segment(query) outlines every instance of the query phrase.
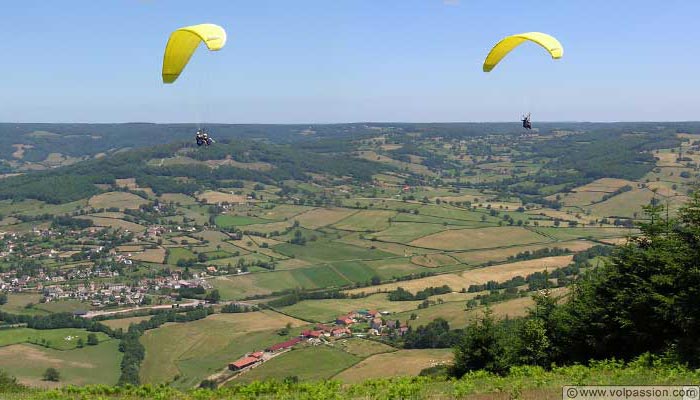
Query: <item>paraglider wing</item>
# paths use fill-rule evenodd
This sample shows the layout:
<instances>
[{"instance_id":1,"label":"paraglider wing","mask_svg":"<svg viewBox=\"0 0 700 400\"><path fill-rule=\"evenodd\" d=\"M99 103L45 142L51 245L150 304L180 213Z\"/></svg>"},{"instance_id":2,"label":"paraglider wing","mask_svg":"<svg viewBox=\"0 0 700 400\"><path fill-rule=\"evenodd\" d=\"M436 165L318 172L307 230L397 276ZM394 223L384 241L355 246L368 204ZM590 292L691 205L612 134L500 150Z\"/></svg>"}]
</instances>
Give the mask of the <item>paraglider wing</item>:
<instances>
[{"instance_id":1,"label":"paraglider wing","mask_svg":"<svg viewBox=\"0 0 700 400\"><path fill-rule=\"evenodd\" d=\"M537 43L549 52L553 59L560 59L563 55L563 47L557 39L547 34L538 32L528 32L509 36L503 39L495 45L487 56L482 67L484 72L489 72L509 53L515 48L526 41L531 41Z\"/></svg>"},{"instance_id":2,"label":"paraglider wing","mask_svg":"<svg viewBox=\"0 0 700 400\"><path fill-rule=\"evenodd\" d=\"M201 42L204 42L210 51L217 51L224 47L226 40L226 31L221 27L214 24L202 24L198 25L189 26L178 29L171 34L165 49L162 70L162 78L164 83L173 83L179 76L187 64Z\"/></svg>"}]
</instances>

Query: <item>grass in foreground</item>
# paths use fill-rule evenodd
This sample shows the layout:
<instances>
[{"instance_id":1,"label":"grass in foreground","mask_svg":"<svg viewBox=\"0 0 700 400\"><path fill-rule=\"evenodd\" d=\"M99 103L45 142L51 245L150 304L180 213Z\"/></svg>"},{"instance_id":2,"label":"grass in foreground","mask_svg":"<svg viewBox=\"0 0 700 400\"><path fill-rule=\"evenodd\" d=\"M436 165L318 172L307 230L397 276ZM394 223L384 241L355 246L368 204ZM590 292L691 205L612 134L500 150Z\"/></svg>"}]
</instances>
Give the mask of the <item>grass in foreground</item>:
<instances>
[{"instance_id":1,"label":"grass in foreground","mask_svg":"<svg viewBox=\"0 0 700 400\"><path fill-rule=\"evenodd\" d=\"M307 383L294 383L294 378L284 381L259 381L243 385L236 385L213 391L200 389L183 392L167 386L118 387L104 386L72 387L47 391L22 389L3 394L3 399L14 400L58 400L79 398L89 400L102 398L121 399L171 399L184 400L207 399L211 400L228 399L436 399L561 399L561 386L568 385L635 385L666 384L681 385L697 383L700 378L700 371L694 371L678 365L666 364L650 356L642 356L637 361L627 364L615 361L596 362L589 366L574 365L546 371L539 367L514 367L507 376L499 376L480 371L470 373L459 379L449 379L442 377L414 377L368 380L361 383L345 385L333 380ZM290 377L295 372L290 370Z\"/></svg>"}]
</instances>

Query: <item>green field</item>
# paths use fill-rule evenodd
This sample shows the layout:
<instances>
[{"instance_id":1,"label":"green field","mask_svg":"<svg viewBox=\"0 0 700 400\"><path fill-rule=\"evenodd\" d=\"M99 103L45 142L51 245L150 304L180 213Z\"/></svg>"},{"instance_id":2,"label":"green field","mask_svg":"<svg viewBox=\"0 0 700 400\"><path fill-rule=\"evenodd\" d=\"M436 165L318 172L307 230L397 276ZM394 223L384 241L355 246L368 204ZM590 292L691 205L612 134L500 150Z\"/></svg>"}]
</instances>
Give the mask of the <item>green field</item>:
<instances>
[{"instance_id":1,"label":"green field","mask_svg":"<svg viewBox=\"0 0 700 400\"><path fill-rule=\"evenodd\" d=\"M376 232L388 228L389 224L388 219L396 215L395 211L363 210L344 219L343 219L333 225L336 228L341 230L356 231L365 231Z\"/></svg>"},{"instance_id":2,"label":"green field","mask_svg":"<svg viewBox=\"0 0 700 400\"><path fill-rule=\"evenodd\" d=\"M33 307L31 308L26 308L27 305L32 304L38 304L42 297L40 294L32 293L10 293L8 296L8 302L0 307L0 310L8 313L17 314L45 314L46 312Z\"/></svg>"},{"instance_id":3,"label":"green field","mask_svg":"<svg viewBox=\"0 0 700 400\"><path fill-rule=\"evenodd\" d=\"M15 328L13 329L6 329L0 330L0 347L16 344L25 343L39 343L44 346L59 350L65 350L76 349L78 338L82 338L87 347L87 337L89 332L83 329L68 328L58 329L39 330L28 328ZM105 333L98 332L95 333L100 341L111 340Z\"/></svg>"},{"instance_id":4,"label":"green field","mask_svg":"<svg viewBox=\"0 0 700 400\"><path fill-rule=\"evenodd\" d=\"M224 228L228 228L240 226L244 226L270 222L267 220L255 217L243 216L221 215L216 217L215 222L218 227Z\"/></svg>"},{"instance_id":5,"label":"green field","mask_svg":"<svg viewBox=\"0 0 700 400\"><path fill-rule=\"evenodd\" d=\"M21 382L31 386L47 387L49 383L42 380L42 376L47 367L55 367L61 374L60 385L70 384L75 385L98 384L115 385L119 377L122 353L118 351L119 341L111 339L103 342L96 346L86 346L82 349L64 350L59 350L32 345L23 344L0 347L0 369L9 372L18 378Z\"/></svg>"},{"instance_id":6,"label":"green field","mask_svg":"<svg viewBox=\"0 0 700 400\"><path fill-rule=\"evenodd\" d=\"M159 328L147 331L141 340L146 350L146 357L142 365L141 374L142 381L146 383L158 383L172 381L175 376L181 376L175 384L180 387L192 387L208 376L226 367L228 363L235 360L248 352L260 350L270 345L288 339L277 335L276 331L289 323L295 326L301 326L304 322L270 311L241 314L216 314L205 319L186 323L169 323Z\"/></svg>"},{"instance_id":7,"label":"green field","mask_svg":"<svg viewBox=\"0 0 700 400\"><path fill-rule=\"evenodd\" d=\"M420 238L445 230L449 228L441 224L400 222L391 223L391 227L375 234L369 237L375 237L380 240L392 242L407 243Z\"/></svg>"},{"instance_id":8,"label":"green field","mask_svg":"<svg viewBox=\"0 0 700 400\"><path fill-rule=\"evenodd\" d=\"M50 313L71 312L82 310L86 310L90 309L90 304L76 300L67 299L69 300L65 300L53 301L46 303L41 303L35 304L33 308Z\"/></svg>"},{"instance_id":9,"label":"green field","mask_svg":"<svg viewBox=\"0 0 700 400\"><path fill-rule=\"evenodd\" d=\"M321 345L296 348L269 361L243 374L231 383L242 383L265 379L283 379L290 376L295 376L304 381L316 381L330 378L345 369L360 361L362 358L341 350Z\"/></svg>"},{"instance_id":10,"label":"green field","mask_svg":"<svg viewBox=\"0 0 700 400\"><path fill-rule=\"evenodd\" d=\"M635 213L641 215L640 211L642 206L648 205L654 196L653 192L649 190L635 189L630 191L617 195L603 202L587 207L594 215L598 215L604 217L625 217L632 218Z\"/></svg>"},{"instance_id":11,"label":"green field","mask_svg":"<svg viewBox=\"0 0 700 400\"><path fill-rule=\"evenodd\" d=\"M394 255L378 250L373 250L345 244L337 242L332 242L319 240L315 242L309 242L302 246L285 243L272 247L275 251L286 256L303 259L313 263L320 262L351 260L373 260L391 257Z\"/></svg>"},{"instance_id":12,"label":"green field","mask_svg":"<svg viewBox=\"0 0 700 400\"><path fill-rule=\"evenodd\" d=\"M593 227L589 228L568 228L561 227L557 228L542 227L536 229L537 231L560 240L569 240L581 238L600 238L623 237L636 233L636 229L616 228L597 228Z\"/></svg>"},{"instance_id":13,"label":"green field","mask_svg":"<svg viewBox=\"0 0 700 400\"><path fill-rule=\"evenodd\" d=\"M179 260L188 260L196 258L196 256L189 249L177 247L167 248L167 259L166 263L172 265L176 265Z\"/></svg>"}]
</instances>

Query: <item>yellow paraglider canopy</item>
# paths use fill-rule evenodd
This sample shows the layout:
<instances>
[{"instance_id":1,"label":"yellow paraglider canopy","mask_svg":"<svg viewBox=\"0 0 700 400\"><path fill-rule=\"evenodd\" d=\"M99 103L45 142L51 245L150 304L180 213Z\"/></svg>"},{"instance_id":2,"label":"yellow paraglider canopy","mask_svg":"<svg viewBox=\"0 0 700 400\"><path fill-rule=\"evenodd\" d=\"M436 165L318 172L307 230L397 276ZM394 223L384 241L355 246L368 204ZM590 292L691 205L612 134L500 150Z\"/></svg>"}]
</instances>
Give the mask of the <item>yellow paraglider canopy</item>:
<instances>
[{"instance_id":1,"label":"yellow paraglider canopy","mask_svg":"<svg viewBox=\"0 0 700 400\"><path fill-rule=\"evenodd\" d=\"M489 72L510 52L525 41L531 41L537 43L549 52L553 59L560 59L563 55L563 47L557 39L547 34L538 32L528 32L509 36L503 39L494 46L487 56L482 67L484 72Z\"/></svg>"},{"instance_id":2,"label":"yellow paraglider canopy","mask_svg":"<svg viewBox=\"0 0 700 400\"><path fill-rule=\"evenodd\" d=\"M191 57L201 42L204 42L210 51L217 51L224 47L227 38L225 30L220 26L213 24L199 24L178 29L171 34L165 49L162 70L162 78L164 83L173 83L179 76L189 61Z\"/></svg>"}]
</instances>

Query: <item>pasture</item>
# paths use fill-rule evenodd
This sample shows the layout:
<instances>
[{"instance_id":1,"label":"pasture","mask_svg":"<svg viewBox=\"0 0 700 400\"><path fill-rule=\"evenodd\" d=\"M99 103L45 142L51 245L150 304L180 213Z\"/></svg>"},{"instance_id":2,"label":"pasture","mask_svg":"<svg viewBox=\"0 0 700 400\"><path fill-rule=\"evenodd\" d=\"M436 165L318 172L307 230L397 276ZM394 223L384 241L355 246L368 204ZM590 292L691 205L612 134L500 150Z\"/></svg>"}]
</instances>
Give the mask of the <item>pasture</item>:
<instances>
[{"instance_id":1,"label":"pasture","mask_svg":"<svg viewBox=\"0 0 700 400\"><path fill-rule=\"evenodd\" d=\"M227 215L220 215L215 218L215 222L218 227L226 228L244 226L252 225L256 224L265 223L269 221L260 218L247 216Z\"/></svg>"},{"instance_id":2,"label":"pasture","mask_svg":"<svg viewBox=\"0 0 700 400\"><path fill-rule=\"evenodd\" d=\"M375 291L391 291L401 287L413 293L429 287L435 287L447 285L456 292L473 284L483 284L491 280L499 282L505 281L519 275L524 277L532 273L565 266L571 263L573 256L569 255L561 256L549 257L503 264L473 269L458 273L444 274L400 282L396 282L365 288L347 290L348 293L369 293Z\"/></svg>"},{"instance_id":3,"label":"pasture","mask_svg":"<svg viewBox=\"0 0 700 400\"><path fill-rule=\"evenodd\" d=\"M48 302L46 303L39 303L34 305L33 308L47 312L53 313L68 312L72 312L80 310L85 310L90 309L90 304L81 302L79 300L73 299L63 299L61 300Z\"/></svg>"},{"instance_id":4,"label":"pasture","mask_svg":"<svg viewBox=\"0 0 700 400\"><path fill-rule=\"evenodd\" d=\"M651 190L641 189L633 189L633 190L616 195L603 202L587 207L593 214L605 217L624 217L631 218L638 214L641 216L641 207L649 204L654 194Z\"/></svg>"},{"instance_id":5,"label":"pasture","mask_svg":"<svg viewBox=\"0 0 700 400\"><path fill-rule=\"evenodd\" d=\"M0 347L0 370L9 371L22 383L31 387L52 387L70 385L104 384L111 385L116 384L119 377L122 353L118 351L118 340L107 340L96 346L86 346L80 349L75 349L67 351L48 348L27 344L18 344ZM57 368L61 376L60 382L56 383L44 381L42 376L47 367Z\"/></svg>"},{"instance_id":6,"label":"pasture","mask_svg":"<svg viewBox=\"0 0 700 400\"><path fill-rule=\"evenodd\" d=\"M153 249L147 249L141 252L133 253L131 258L137 261L141 261L151 263L163 263L165 259L166 254L166 250L161 247Z\"/></svg>"},{"instance_id":7,"label":"pasture","mask_svg":"<svg viewBox=\"0 0 700 400\"><path fill-rule=\"evenodd\" d=\"M8 294L8 302L0 307L0 311L1 311L13 314L42 314L45 312L31 308L27 308L27 305L32 304L38 304L42 296L37 293L28 293L12 293Z\"/></svg>"},{"instance_id":8,"label":"pasture","mask_svg":"<svg viewBox=\"0 0 700 400\"><path fill-rule=\"evenodd\" d=\"M234 379L231 383L242 383L268 379L276 379L281 380L289 376L296 376L303 381L315 381L328 379L362 359L345 351L327 346L321 345L317 346L299 347L276 357Z\"/></svg>"},{"instance_id":9,"label":"pasture","mask_svg":"<svg viewBox=\"0 0 700 400\"><path fill-rule=\"evenodd\" d=\"M276 330L283 328L288 322L294 327L300 327L305 322L270 311L236 314L216 314L201 320L185 323L169 323L159 328L147 331L140 339L146 349L146 356L141 367L141 377L144 383L170 382L177 374L181 376L177 384L191 387L212 373L223 368L228 362L236 360L247 352L258 350L286 339L276 334Z\"/></svg>"},{"instance_id":10,"label":"pasture","mask_svg":"<svg viewBox=\"0 0 700 400\"><path fill-rule=\"evenodd\" d=\"M293 220L297 221L302 227L309 229L315 229L333 224L352 215L358 211L342 208L317 208L294 216Z\"/></svg>"},{"instance_id":11,"label":"pasture","mask_svg":"<svg viewBox=\"0 0 700 400\"><path fill-rule=\"evenodd\" d=\"M375 354L387 353L396 351L397 349L386 344L375 341L358 338L341 339L334 343L335 347L342 349L342 350L359 357L365 358Z\"/></svg>"},{"instance_id":12,"label":"pasture","mask_svg":"<svg viewBox=\"0 0 700 400\"><path fill-rule=\"evenodd\" d=\"M519 227L488 227L490 228L470 229L462 229L448 230L414 240L409 244L414 246L442 250L466 250L505 247L517 245L547 242L547 238L527 229Z\"/></svg>"},{"instance_id":13,"label":"pasture","mask_svg":"<svg viewBox=\"0 0 700 400\"><path fill-rule=\"evenodd\" d=\"M91 220L94 226L101 227L109 227L115 229L127 230L131 232L139 233L145 231L146 227L138 224L120 219L97 217L92 216L85 218Z\"/></svg>"},{"instance_id":14,"label":"pasture","mask_svg":"<svg viewBox=\"0 0 700 400\"><path fill-rule=\"evenodd\" d=\"M121 210L128 209L137 209L142 205L147 204L148 200L134 194L126 192L108 192L93 196L89 199L88 204L90 206L97 209L102 208L117 208Z\"/></svg>"},{"instance_id":15,"label":"pasture","mask_svg":"<svg viewBox=\"0 0 700 400\"><path fill-rule=\"evenodd\" d=\"M176 265L178 261L183 260L187 260L196 258L196 256L189 250L185 248L175 247L171 248L168 248L167 253L167 264Z\"/></svg>"},{"instance_id":16,"label":"pasture","mask_svg":"<svg viewBox=\"0 0 700 400\"><path fill-rule=\"evenodd\" d=\"M353 214L346 218L332 225L337 229L349 231L372 232L377 232L388 228L389 224L388 219L396 215L396 212L383 210L363 210Z\"/></svg>"},{"instance_id":17,"label":"pasture","mask_svg":"<svg viewBox=\"0 0 700 400\"><path fill-rule=\"evenodd\" d=\"M149 315L147 316L141 316L125 318L107 320L101 321L102 324L107 326L113 329L123 329L125 332L131 324L136 324L149 319L153 317Z\"/></svg>"},{"instance_id":18,"label":"pasture","mask_svg":"<svg viewBox=\"0 0 700 400\"><path fill-rule=\"evenodd\" d=\"M585 185L572 189L572 191L577 192L599 192L610 193L621 188L622 187L628 185L633 187L636 186L636 183L628 180L623 179L611 178L602 178L594 181Z\"/></svg>"},{"instance_id":19,"label":"pasture","mask_svg":"<svg viewBox=\"0 0 700 400\"><path fill-rule=\"evenodd\" d=\"M0 347L5 346L24 343L38 343L43 346L59 350L69 350L77 348L78 339L81 338L86 345L89 332L83 329L67 328L58 329L40 330L28 328L13 328L0 330ZM97 334L98 340L102 341L111 340L106 334L99 332Z\"/></svg>"},{"instance_id":20,"label":"pasture","mask_svg":"<svg viewBox=\"0 0 700 400\"><path fill-rule=\"evenodd\" d=\"M354 383L376 378L381 377L414 376L418 375L422 369L440 364L452 362L453 357L453 353L451 349L413 349L409 350L401 350L380 354L373 355L346 369L332 378L347 383Z\"/></svg>"},{"instance_id":21,"label":"pasture","mask_svg":"<svg viewBox=\"0 0 700 400\"><path fill-rule=\"evenodd\" d=\"M548 248L552 248L557 247L563 249L568 249L574 252L582 251L592 247L596 243L584 240L576 240L572 241L551 243L536 245L531 245L511 247L500 249L480 250L474 251L450 253L454 257L459 260L466 263L476 265L484 264L490 261L495 262L499 262L506 261L509 256L513 256L526 251L533 251Z\"/></svg>"},{"instance_id":22,"label":"pasture","mask_svg":"<svg viewBox=\"0 0 700 400\"><path fill-rule=\"evenodd\" d=\"M303 246L296 245L285 243L274 246L273 250L288 257L294 257L315 263L320 262L327 262L347 260L373 260L392 257L395 256L377 249L374 250L345 244L337 242L330 242L319 240L314 242L308 242Z\"/></svg>"},{"instance_id":23,"label":"pasture","mask_svg":"<svg viewBox=\"0 0 700 400\"><path fill-rule=\"evenodd\" d=\"M449 229L441 224L401 222L393 222L390 227L369 237L375 237L381 241L402 243L406 243Z\"/></svg>"},{"instance_id":24,"label":"pasture","mask_svg":"<svg viewBox=\"0 0 700 400\"><path fill-rule=\"evenodd\" d=\"M197 195L197 199L202 202L210 204L214 204L221 203L225 202L233 204L238 204L245 203L246 199L244 195L237 195L235 194L209 190Z\"/></svg>"}]
</instances>

